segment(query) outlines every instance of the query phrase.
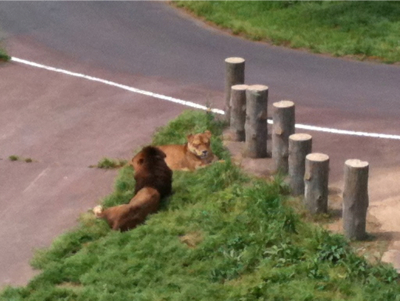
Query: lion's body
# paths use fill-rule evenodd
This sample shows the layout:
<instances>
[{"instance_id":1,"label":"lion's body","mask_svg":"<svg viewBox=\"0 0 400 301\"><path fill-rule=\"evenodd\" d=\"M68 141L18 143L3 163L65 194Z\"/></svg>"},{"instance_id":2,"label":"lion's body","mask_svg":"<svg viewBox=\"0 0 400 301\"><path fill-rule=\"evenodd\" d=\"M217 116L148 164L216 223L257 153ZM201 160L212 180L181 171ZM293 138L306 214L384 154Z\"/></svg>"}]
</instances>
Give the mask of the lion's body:
<instances>
[{"instance_id":1,"label":"lion's body","mask_svg":"<svg viewBox=\"0 0 400 301\"><path fill-rule=\"evenodd\" d=\"M97 217L105 219L113 230L127 231L134 228L138 225L144 222L147 216L158 211L160 199L160 195L156 189L148 187L144 187L137 193L128 204L124 204L108 208L103 210L101 206L96 206L93 210L96 216Z\"/></svg>"},{"instance_id":2,"label":"lion's body","mask_svg":"<svg viewBox=\"0 0 400 301\"><path fill-rule=\"evenodd\" d=\"M96 206L93 211L97 217L106 219L108 223L113 230L117 230L126 231L134 228L145 221L147 215L157 212L159 208L160 199L170 194L172 189L172 171L165 162L165 155L162 151L155 147L147 146L132 159L131 163L135 170L134 177L136 181L135 191L135 195L129 203L108 208L103 210L102 206Z\"/></svg>"},{"instance_id":3,"label":"lion's body","mask_svg":"<svg viewBox=\"0 0 400 301\"><path fill-rule=\"evenodd\" d=\"M198 168L209 164L218 160L216 156L212 153L210 145L211 134L208 130L203 133L192 135L187 135L187 143L183 145L168 145L156 146L166 154L165 160L169 168L173 170L190 170L192 171Z\"/></svg>"}]
</instances>

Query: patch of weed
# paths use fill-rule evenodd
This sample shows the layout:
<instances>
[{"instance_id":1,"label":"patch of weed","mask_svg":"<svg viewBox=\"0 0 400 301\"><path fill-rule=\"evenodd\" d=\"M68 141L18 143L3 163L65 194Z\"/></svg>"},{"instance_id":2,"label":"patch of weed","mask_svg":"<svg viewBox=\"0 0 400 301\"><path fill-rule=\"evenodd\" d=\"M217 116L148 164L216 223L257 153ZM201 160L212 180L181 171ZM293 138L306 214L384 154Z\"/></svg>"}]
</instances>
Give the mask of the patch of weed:
<instances>
[{"instance_id":1,"label":"patch of weed","mask_svg":"<svg viewBox=\"0 0 400 301\"><path fill-rule=\"evenodd\" d=\"M12 155L7 158L11 161L23 161L27 163L32 163L34 160L31 158L24 158L16 155Z\"/></svg>"},{"instance_id":2,"label":"patch of weed","mask_svg":"<svg viewBox=\"0 0 400 301\"><path fill-rule=\"evenodd\" d=\"M111 169L120 168L124 166L128 163L128 161L123 159L117 159L103 158L96 164L98 165L94 165L88 166L92 168L94 167L102 169Z\"/></svg>"}]
</instances>

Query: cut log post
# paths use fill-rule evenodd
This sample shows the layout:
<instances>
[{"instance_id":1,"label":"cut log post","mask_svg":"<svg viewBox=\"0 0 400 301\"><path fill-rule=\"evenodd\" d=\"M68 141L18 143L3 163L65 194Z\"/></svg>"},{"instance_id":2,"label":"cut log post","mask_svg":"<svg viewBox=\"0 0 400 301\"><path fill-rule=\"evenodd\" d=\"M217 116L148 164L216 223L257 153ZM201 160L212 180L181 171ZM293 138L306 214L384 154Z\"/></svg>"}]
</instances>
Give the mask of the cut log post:
<instances>
[{"instance_id":1,"label":"cut log post","mask_svg":"<svg viewBox=\"0 0 400 301\"><path fill-rule=\"evenodd\" d=\"M312 136L308 134L302 133L292 134L289 138L289 155L288 159L289 179L289 183L291 190L292 195L297 196L304 194L304 186L305 164L305 160L306 156L312 152Z\"/></svg>"},{"instance_id":2,"label":"cut log post","mask_svg":"<svg viewBox=\"0 0 400 301\"><path fill-rule=\"evenodd\" d=\"M305 196L304 200L306 208L313 214L327 213L328 189L329 167L329 156L325 154L317 153L311 153L306 156L305 171L304 179L305 183Z\"/></svg>"},{"instance_id":3,"label":"cut log post","mask_svg":"<svg viewBox=\"0 0 400 301\"><path fill-rule=\"evenodd\" d=\"M231 108L230 124L230 128L233 134L233 141L245 141L245 132L246 108L246 91L248 87L247 85L233 85L231 88L231 100L230 104Z\"/></svg>"},{"instance_id":4,"label":"cut log post","mask_svg":"<svg viewBox=\"0 0 400 301\"><path fill-rule=\"evenodd\" d=\"M277 172L284 174L288 173L289 140L289 136L295 132L295 105L292 101L284 100L277 102L273 103L274 112L273 113L273 120L272 143L272 157L275 164L275 168Z\"/></svg>"},{"instance_id":5,"label":"cut log post","mask_svg":"<svg viewBox=\"0 0 400 301\"><path fill-rule=\"evenodd\" d=\"M362 161L355 159L345 161L344 179L343 202L343 226L346 238L356 240L361 240L367 238L366 229L366 221L367 209L369 204L368 187L368 182L369 166L368 162Z\"/></svg>"},{"instance_id":6,"label":"cut log post","mask_svg":"<svg viewBox=\"0 0 400 301\"><path fill-rule=\"evenodd\" d=\"M268 136L267 120L268 87L263 85L250 85L246 91L246 110L245 133L245 146L244 155L251 158L262 158L267 156L267 134Z\"/></svg>"},{"instance_id":7,"label":"cut log post","mask_svg":"<svg viewBox=\"0 0 400 301\"><path fill-rule=\"evenodd\" d=\"M230 122L230 114L231 110L230 105L231 92L231 88L233 85L244 84L244 79L245 59L238 57L232 57L225 59L225 67L226 71L225 80L225 118L228 123Z\"/></svg>"}]
</instances>

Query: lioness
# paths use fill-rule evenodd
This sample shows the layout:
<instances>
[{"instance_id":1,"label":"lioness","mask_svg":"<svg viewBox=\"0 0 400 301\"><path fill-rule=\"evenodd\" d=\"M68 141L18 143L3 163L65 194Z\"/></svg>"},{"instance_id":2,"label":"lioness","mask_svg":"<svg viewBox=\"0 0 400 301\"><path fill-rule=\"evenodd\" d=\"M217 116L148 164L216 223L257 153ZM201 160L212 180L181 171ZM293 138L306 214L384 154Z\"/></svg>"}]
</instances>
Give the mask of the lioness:
<instances>
[{"instance_id":1,"label":"lioness","mask_svg":"<svg viewBox=\"0 0 400 301\"><path fill-rule=\"evenodd\" d=\"M218 160L218 159L212 152L210 146L211 132L207 130L203 133L195 134L191 134L187 136L187 143L183 145L170 145L156 146L166 154L165 160L169 168L173 170L188 170L192 171L198 168L209 164Z\"/></svg>"}]
</instances>

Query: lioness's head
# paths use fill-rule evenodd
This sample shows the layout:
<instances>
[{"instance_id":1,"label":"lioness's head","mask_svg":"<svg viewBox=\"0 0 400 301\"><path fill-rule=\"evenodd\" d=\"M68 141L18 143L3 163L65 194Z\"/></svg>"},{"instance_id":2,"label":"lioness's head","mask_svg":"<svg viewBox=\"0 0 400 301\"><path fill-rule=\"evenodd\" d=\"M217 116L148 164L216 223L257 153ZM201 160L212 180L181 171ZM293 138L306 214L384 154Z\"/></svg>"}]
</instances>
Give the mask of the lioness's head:
<instances>
[{"instance_id":1,"label":"lioness's head","mask_svg":"<svg viewBox=\"0 0 400 301\"><path fill-rule=\"evenodd\" d=\"M207 158L207 156L211 153L210 144L210 140L212 135L210 131L209 132L208 130L203 133L195 134L191 134L187 136L187 142L188 150L197 156L201 158Z\"/></svg>"}]
</instances>

